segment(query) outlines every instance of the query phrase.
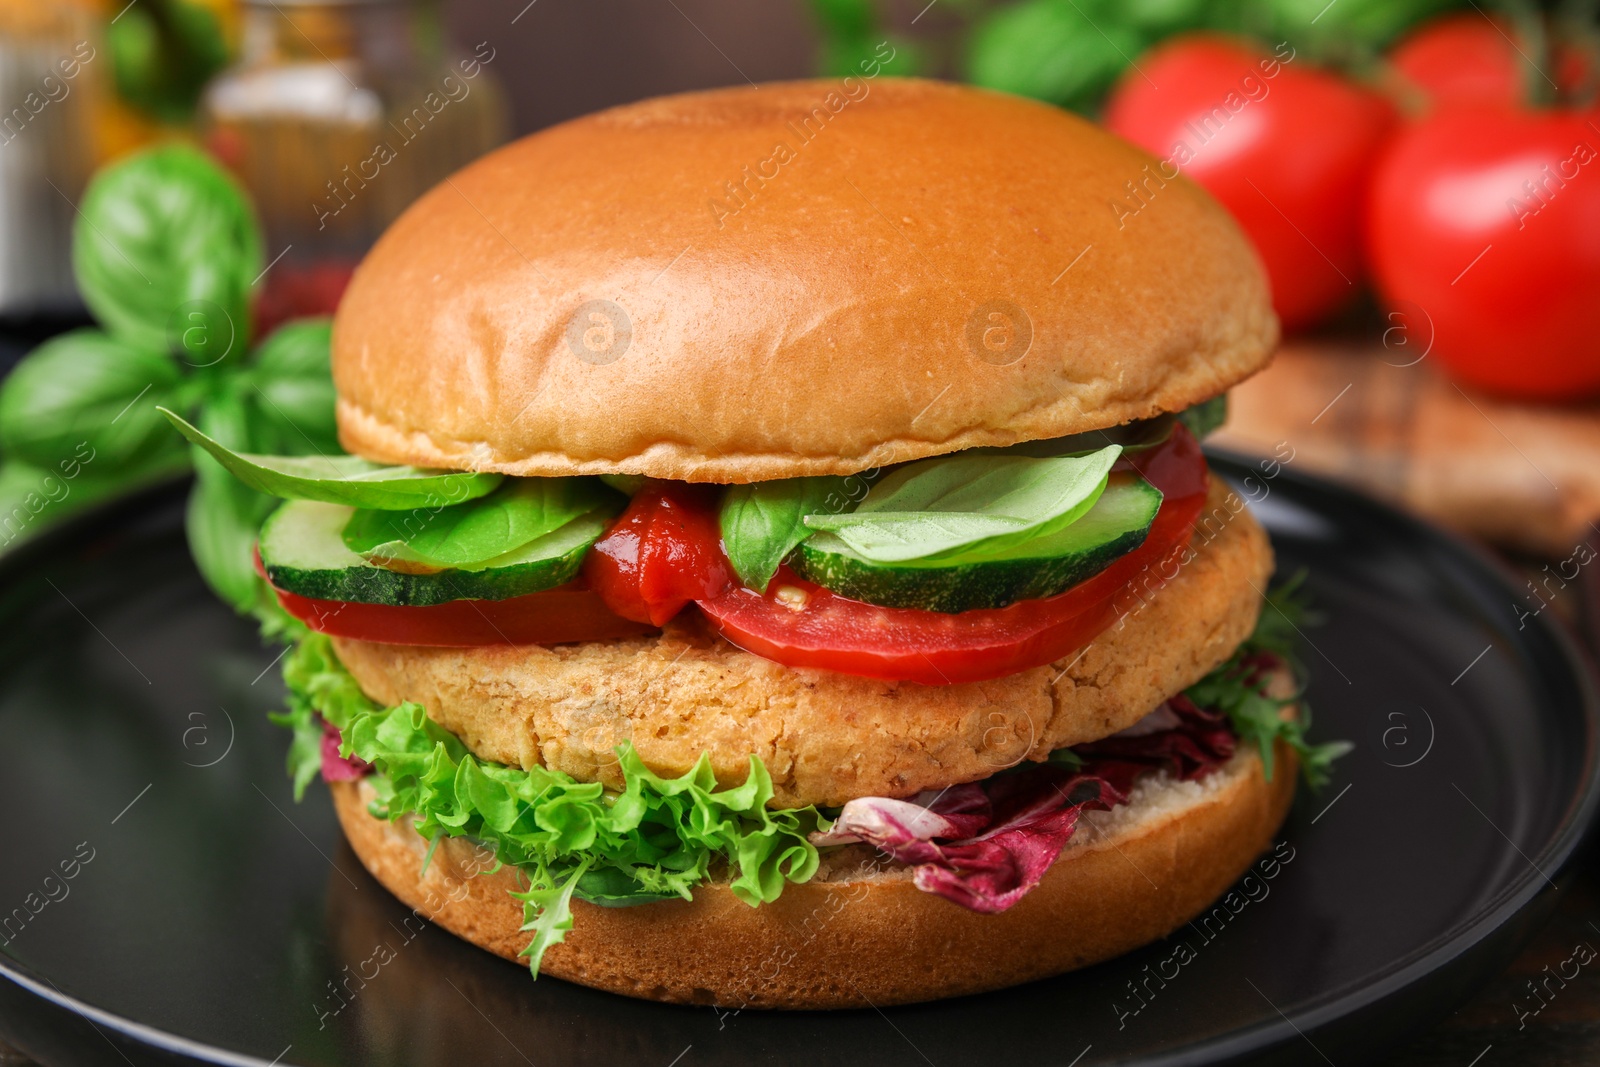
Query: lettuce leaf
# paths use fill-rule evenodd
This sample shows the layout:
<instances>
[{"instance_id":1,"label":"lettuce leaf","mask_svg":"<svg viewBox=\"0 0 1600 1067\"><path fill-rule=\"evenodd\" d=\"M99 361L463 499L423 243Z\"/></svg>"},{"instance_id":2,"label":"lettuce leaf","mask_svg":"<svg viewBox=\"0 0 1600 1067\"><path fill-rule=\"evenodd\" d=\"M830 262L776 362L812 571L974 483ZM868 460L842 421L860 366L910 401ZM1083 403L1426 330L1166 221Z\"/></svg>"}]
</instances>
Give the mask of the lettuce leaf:
<instances>
[{"instance_id":1,"label":"lettuce leaf","mask_svg":"<svg viewBox=\"0 0 1600 1067\"><path fill-rule=\"evenodd\" d=\"M544 950L562 940L571 924L570 899L574 896L613 906L670 898L691 899L693 887L726 870L734 896L752 906L777 899L786 883L807 882L817 871L818 854L808 835L830 824L815 808L772 810L766 806L773 794L770 775L754 755L745 783L719 790L707 754L685 775L669 779L651 772L628 743L616 750L625 783L620 793L543 768L519 769L479 759L413 702L383 709L366 697L335 656L327 636L311 633L285 660L284 674L290 690L290 710L276 719L296 731L289 764L297 782L315 773L309 741L317 713L342 731L341 755L355 755L375 766L373 815L395 821L414 814L422 836L470 836L493 848L499 861L526 870L532 887L522 895L534 940L528 951L535 974Z\"/></svg>"},{"instance_id":2,"label":"lettuce leaf","mask_svg":"<svg viewBox=\"0 0 1600 1067\"><path fill-rule=\"evenodd\" d=\"M1310 610L1300 590L1303 573L1268 593L1253 633L1227 661L1184 692L1197 706L1223 712L1242 744L1257 744L1268 780L1273 776L1275 741L1284 740L1297 755L1306 784L1317 790L1329 782L1334 761L1353 749L1353 743L1338 740L1314 745L1305 738L1312 724L1311 708L1305 698L1303 682L1290 696L1279 698L1267 695L1262 678L1263 671L1287 662L1299 682L1306 674L1295 658L1300 626L1311 622ZM1284 706L1295 704L1297 713L1289 719L1282 716Z\"/></svg>"}]
</instances>

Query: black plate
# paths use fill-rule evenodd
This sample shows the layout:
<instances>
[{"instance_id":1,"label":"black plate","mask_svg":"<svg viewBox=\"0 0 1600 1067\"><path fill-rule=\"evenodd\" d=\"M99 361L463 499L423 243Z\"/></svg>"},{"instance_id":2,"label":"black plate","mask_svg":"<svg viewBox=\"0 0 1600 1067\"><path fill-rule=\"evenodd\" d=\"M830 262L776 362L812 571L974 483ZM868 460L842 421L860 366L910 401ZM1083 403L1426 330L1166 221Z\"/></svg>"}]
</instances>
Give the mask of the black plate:
<instances>
[{"instance_id":1,"label":"black plate","mask_svg":"<svg viewBox=\"0 0 1600 1067\"><path fill-rule=\"evenodd\" d=\"M1357 742L1330 790L1301 797L1280 836L1283 864L1242 884L1233 910L1137 953L1077 974L1012 990L925 1006L819 1014L732 1013L641 1003L526 974L433 928L423 929L360 868L341 840L324 790L295 806L280 768L286 738L263 720L281 699L271 650L206 594L186 557L176 488L77 523L0 564L0 805L8 817L0 867L0 1021L0 1036L49 1063L186 1062L344 1064L875 1064L1211 1062L1246 1056L1293 1062L1358 1062L1439 1015L1507 962L1553 901L1556 879L1596 812L1597 698L1570 643L1530 606L1502 573L1459 542L1356 495L1287 472L1269 480L1256 470L1251 494L1274 537L1282 574L1305 567L1326 622L1309 632L1317 736ZM1222 464L1237 479L1251 468Z\"/></svg>"}]
</instances>

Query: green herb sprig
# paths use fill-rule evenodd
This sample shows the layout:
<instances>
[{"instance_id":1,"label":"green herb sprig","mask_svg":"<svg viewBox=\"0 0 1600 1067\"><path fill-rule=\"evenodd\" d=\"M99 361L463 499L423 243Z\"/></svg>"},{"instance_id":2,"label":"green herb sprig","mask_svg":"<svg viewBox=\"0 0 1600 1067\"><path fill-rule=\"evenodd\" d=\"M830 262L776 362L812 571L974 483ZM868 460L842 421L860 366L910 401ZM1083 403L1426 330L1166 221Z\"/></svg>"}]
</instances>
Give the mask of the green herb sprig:
<instances>
[{"instance_id":1,"label":"green herb sprig","mask_svg":"<svg viewBox=\"0 0 1600 1067\"><path fill-rule=\"evenodd\" d=\"M74 234L73 263L80 292L102 328L78 330L50 340L24 358L0 390L0 550L90 503L123 494L192 468L197 476L186 519L192 552L203 575L220 596L242 613L267 603L252 567L251 546L273 500L238 482L200 447L187 447L162 418L159 407L183 413L209 438L233 449L251 452L339 455L329 363L330 322L320 318L287 323L252 349L251 291L264 273L261 232L246 193L204 153L186 145L167 145L137 153L97 173L82 199Z\"/></svg>"},{"instance_id":2,"label":"green herb sprig","mask_svg":"<svg viewBox=\"0 0 1600 1067\"><path fill-rule=\"evenodd\" d=\"M1224 712L1242 743L1257 745L1269 780L1273 774L1275 742L1282 740L1296 753L1304 780L1313 788L1320 788L1329 782L1334 761L1354 748L1348 740L1313 744L1305 738L1312 725L1312 712L1300 684L1294 693L1281 697L1269 695L1249 660L1266 652L1288 663L1297 681L1306 676L1296 657L1302 627L1316 623L1303 588L1304 571L1268 593L1252 635L1227 661L1185 692L1199 706ZM1294 705L1296 714L1287 718L1282 714L1285 707Z\"/></svg>"},{"instance_id":3,"label":"green herb sprig","mask_svg":"<svg viewBox=\"0 0 1600 1067\"><path fill-rule=\"evenodd\" d=\"M1119 78L1128 77L1143 53L1166 37L1195 30L1253 37L1270 44L1286 40L1307 58L1360 71L1371 64L1381 51L1411 27L1440 12L1465 5L1458 0L1300 0L1237 0L1225 4L1200 0L1012 0L1000 3L952 0L916 17L915 40L885 37L883 0L806 0L822 39L817 69L821 75L860 75L859 63L887 38L900 60L888 73L952 74L979 85L1038 99L1093 116Z\"/></svg>"}]
</instances>

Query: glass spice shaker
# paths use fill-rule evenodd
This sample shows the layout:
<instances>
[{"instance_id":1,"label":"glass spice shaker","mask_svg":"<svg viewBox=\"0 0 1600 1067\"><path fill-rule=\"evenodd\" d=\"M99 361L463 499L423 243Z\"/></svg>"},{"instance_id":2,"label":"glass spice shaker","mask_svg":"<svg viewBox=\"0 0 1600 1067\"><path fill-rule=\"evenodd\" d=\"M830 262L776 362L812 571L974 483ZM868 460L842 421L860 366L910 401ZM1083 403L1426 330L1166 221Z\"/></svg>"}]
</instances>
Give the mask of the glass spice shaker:
<instances>
[{"instance_id":1,"label":"glass spice shaker","mask_svg":"<svg viewBox=\"0 0 1600 1067\"><path fill-rule=\"evenodd\" d=\"M490 69L497 53L487 41L467 51L445 45L435 4L422 0L244 0L240 61L206 88L200 124L208 147L238 175L254 197L266 236L267 260L282 256L269 270L258 314L261 331L290 316L331 312L356 261L403 208L450 173L505 140L507 120L503 97Z\"/></svg>"}]
</instances>

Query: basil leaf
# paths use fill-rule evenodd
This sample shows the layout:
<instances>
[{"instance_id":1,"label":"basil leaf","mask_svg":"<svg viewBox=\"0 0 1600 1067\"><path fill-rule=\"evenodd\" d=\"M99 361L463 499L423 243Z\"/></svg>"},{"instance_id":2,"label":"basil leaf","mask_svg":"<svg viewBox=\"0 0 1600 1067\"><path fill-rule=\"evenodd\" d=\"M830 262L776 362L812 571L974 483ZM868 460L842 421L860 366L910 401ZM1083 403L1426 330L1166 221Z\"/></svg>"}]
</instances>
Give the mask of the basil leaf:
<instances>
[{"instance_id":1,"label":"basil leaf","mask_svg":"<svg viewBox=\"0 0 1600 1067\"><path fill-rule=\"evenodd\" d=\"M165 3L130 5L101 28L110 57L112 76L119 97L148 115L173 126L189 123L206 82L229 63L229 47L216 11L195 0L169 0Z\"/></svg>"},{"instance_id":2,"label":"basil leaf","mask_svg":"<svg viewBox=\"0 0 1600 1067\"><path fill-rule=\"evenodd\" d=\"M1143 52L1146 42L1143 35L1114 16L1091 20L1076 3L1064 3L1059 0L1024 0L1015 4L988 8L972 29L967 50L967 78L975 84L1087 111L1128 65L1128 58Z\"/></svg>"},{"instance_id":3,"label":"basil leaf","mask_svg":"<svg viewBox=\"0 0 1600 1067\"><path fill-rule=\"evenodd\" d=\"M482 499L445 507L421 508L406 511L356 510L342 532L346 546L375 564L407 563L439 568L468 568L494 559L555 531L579 517L599 511L620 512L622 499L593 477L517 478Z\"/></svg>"},{"instance_id":4,"label":"basil leaf","mask_svg":"<svg viewBox=\"0 0 1600 1067\"><path fill-rule=\"evenodd\" d=\"M815 531L806 524L806 516L844 510L850 503L846 477L812 477L787 479L732 486L723 495L719 517L725 551L736 574L745 585L763 593L784 559Z\"/></svg>"},{"instance_id":5,"label":"basil leaf","mask_svg":"<svg viewBox=\"0 0 1600 1067\"><path fill-rule=\"evenodd\" d=\"M256 350L244 379L249 388L254 413L251 445L259 451L279 454L340 453L335 417L336 395L330 372L330 320L323 318L291 321L273 332Z\"/></svg>"},{"instance_id":6,"label":"basil leaf","mask_svg":"<svg viewBox=\"0 0 1600 1067\"><path fill-rule=\"evenodd\" d=\"M258 590L252 555L259 527L275 505L274 500L237 482L213 457L197 446L193 450L196 479L186 510L186 530L191 553L201 573L213 590L239 612L246 612L256 604ZM234 396L213 397L202 412L201 419L210 433L225 439L243 443L248 432L248 420L243 404Z\"/></svg>"},{"instance_id":7,"label":"basil leaf","mask_svg":"<svg viewBox=\"0 0 1600 1067\"><path fill-rule=\"evenodd\" d=\"M185 451L131 469L100 473L93 448L83 447L61 459L52 468L42 469L9 457L0 463L0 552L10 550L92 503L125 494L186 469L189 461Z\"/></svg>"},{"instance_id":8,"label":"basil leaf","mask_svg":"<svg viewBox=\"0 0 1600 1067\"><path fill-rule=\"evenodd\" d=\"M209 367L243 351L250 334L249 288L262 269L261 237L247 198L236 182L200 151L184 145L169 145L141 152L99 172L82 199L80 224L74 229L73 262L80 291L96 318L114 335L142 348L179 351L192 365Z\"/></svg>"},{"instance_id":9,"label":"basil leaf","mask_svg":"<svg viewBox=\"0 0 1600 1067\"><path fill-rule=\"evenodd\" d=\"M441 507L488 494L504 479L500 474L445 471L379 464L352 456L289 456L242 453L227 448L169 410L158 408L175 428L247 487L278 498L314 500L370 509L403 510L420 507Z\"/></svg>"},{"instance_id":10,"label":"basil leaf","mask_svg":"<svg viewBox=\"0 0 1600 1067\"><path fill-rule=\"evenodd\" d=\"M839 515L807 515L808 527L832 531L860 556L875 562L897 562L926 558L976 558L1063 529L1089 510L1099 497L1122 447L1113 444L1089 455L1046 458L998 455L958 455L926 460L903 467L878 482L855 512Z\"/></svg>"},{"instance_id":11,"label":"basil leaf","mask_svg":"<svg viewBox=\"0 0 1600 1067\"><path fill-rule=\"evenodd\" d=\"M96 330L81 329L48 341L23 359L0 389L0 444L8 455L47 470L83 451L94 453L98 473L128 470L159 458L181 459L183 448L171 435L156 406L168 402L183 377L171 357L159 351L131 346Z\"/></svg>"},{"instance_id":12,"label":"basil leaf","mask_svg":"<svg viewBox=\"0 0 1600 1067\"><path fill-rule=\"evenodd\" d=\"M1198 440L1221 428L1226 421L1228 413L1228 394L1225 392L1178 412L1175 417Z\"/></svg>"}]
</instances>

